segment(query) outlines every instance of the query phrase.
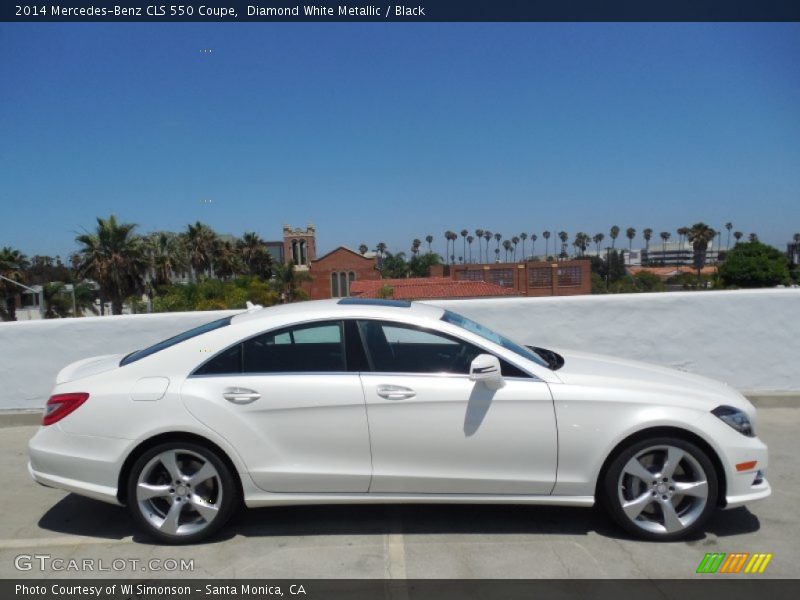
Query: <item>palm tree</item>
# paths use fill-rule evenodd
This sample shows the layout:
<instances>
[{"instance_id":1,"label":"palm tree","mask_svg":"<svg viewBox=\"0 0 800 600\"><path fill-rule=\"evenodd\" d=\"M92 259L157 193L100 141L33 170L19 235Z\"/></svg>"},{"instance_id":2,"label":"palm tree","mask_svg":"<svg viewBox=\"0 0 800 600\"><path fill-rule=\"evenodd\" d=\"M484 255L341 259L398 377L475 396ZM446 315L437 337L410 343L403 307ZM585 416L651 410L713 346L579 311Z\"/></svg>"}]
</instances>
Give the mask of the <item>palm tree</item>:
<instances>
[{"instance_id":1,"label":"palm tree","mask_svg":"<svg viewBox=\"0 0 800 600\"><path fill-rule=\"evenodd\" d=\"M653 233L653 229L649 228L645 228L643 231L643 237L645 241L646 246L645 247L645 256L647 261L649 262L649 244Z\"/></svg>"},{"instance_id":2,"label":"palm tree","mask_svg":"<svg viewBox=\"0 0 800 600\"><path fill-rule=\"evenodd\" d=\"M143 289L143 276L148 266L141 238L133 232L137 225L130 223L118 223L115 216L111 215L108 219L97 218L97 227L94 233L85 233L76 237L76 242L81 245L79 249L78 276L91 278L100 286L102 298L110 299L112 306L112 314L117 315L122 314L123 300Z\"/></svg>"},{"instance_id":3,"label":"palm tree","mask_svg":"<svg viewBox=\"0 0 800 600\"><path fill-rule=\"evenodd\" d=\"M679 243L682 244L684 240L688 233L689 229L688 227L681 227L676 230L679 236Z\"/></svg>"},{"instance_id":4,"label":"palm tree","mask_svg":"<svg viewBox=\"0 0 800 600\"><path fill-rule=\"evenodd\" d=\"M265 241L254 232L245 232L240 240L237 241L237 248L242 261L249 275L261 277L266 280L271 277L272 258L269 252Z\"/></svg>"},{"instance_id":5,"label":"palm tree","mask_svg":"<svg viewBox=\"0 0 800 600\"><path fill-rule=\"evenodd\" d=\"M734 232L735 244L739 244L740 241L744 235L743 232L739 231L735 231L737 232Z\"/></svg>"},{"instance_id":6,"label":"palm tree","mask_svg":"<svg viewBox=\"0 0 800 600\"><path fill-rule=\"evenodd\" d=\"M295 262L291 260L286 264L279 264L275 266L275 279L281 290L284 302L291 302L304 297L301 287L302 282L311 280L308 272L304 270L297 270Z\"/></svg>"},{"instance_id":7,"label":"palm tree","mask_svg":"<svg viewBox=\"0 0 800 600\"><path fill-rule=\"evenodd\" d=\"M466 229L462 229L460 232L461 237L462 236L463 248L462 261L464 256L466 256L466 239L469 233L470 232Z\"/></svg>"},{"instance_id":8,"label":"palm tree","mask_svg":"<svg viewBox=\"0 0 800 600\"><path fill-rule=\"evenodd\" d=\"M144 238L145 246L145 252L148 260L152 286L157 287L169 284L174 274L185 272L187 266L182 246L175 235L164 232L156 232Z\"/></svg>"},{"instance_id":9,"label":"palm tree","mask_svg":"<svg viewBox=\"0 0 800 600\"><path fill-rule=\"evenodd\" d=\"M466 240L469 246L469 262L472 263L472 252L471 248L472 244L475 240L474 236L468 235L470 236L467 236Z\"/></svg>"},{"instance_id":10,"label":"palm tree","mask_svg":"<svg viewBox=\"0 0 800 600\"><path fill-rule=\"evenodd\" d=\"M361 255L365 255L368 250L368 246L367 245L362 243L362 244L359 245L359 252Z\"/></svg>"},{"instance_id":11,"label":"palm tree","mask_svg":"<svg viewBox=\"0 0 800 600\"><path fill-rule=\"evenodd\" d=\"M538 238L536 234L531 234L530 238L532 243L531 257L532 256L536 257L535 256L535 242L536 242Z\"/></svg>"},{"instance_id":12,"label":"palm tree","mask_svg":"<svg viewBox=\"0 0 800 600\"><path fill-rule=\"evenodd\" d=\"M668 240L669 240L671 236L670 232L663 231L659 234L662 240L662 247L663 251L662 256L662 267L665 263L666 253L666 244Z\"/></svg>"},{"instance_id":13,"label":"palm tree","mask_svg":"<svg viewBox=\"0 0 800 600\"><path fill-rule=\"evenodd\" d=\"M245 267L238 253L235 245L230 241L217 238L214 244L212 266L213 264L213 274L220 279L224 280L228 280L234 276L243 272Z\"/></svg>"},{"instance_id":14,"label":"palm tree","mask_svg":"<svg viewBox=\"0 0 800 600\"><path fill-rule=\"evenodd\" d=\"M380 257L383 258L387 249L387 244L383 242L379 242L376 246L376 250Z\"/></svg>"},{"instance_id":15,"label":"palm tree","mask_svg":"<svg viewBox=\"0 0 800 600\"><path fill-rule=\"evenodd\" d=\"M509 262L509 254L511 250L512 246L512 245L511 241L507 240L503 240L502 245L505 251L505 262Z\"/></svg>"},{"instance_id":16,"label":"palm tree","mask_svg":"<svg viewBox=\"0 0 800 600\"><path fill-rule=\"evenodd\" d=\"M78 317L83 316L88 311L95 315L99 313L95 300L96 295L94 287L88 283L84 283L73 284L74 316Z\"/></svg>"},{"instance_id":17,"label":"palm tree","mask_svg":"<svg viewBox=\"0 0 800 600\"><path fill-rule=\"evenodd\" d=\"M546 244L546 250L545 257L547 260L547 258L549 251L549 240L551 236L551 232L547 230L543 232L543 236L545 240Z\"/></svg>"},{"instance_id":18,"label":"palm tree","mask_svg":"<svg viewBox=\"0 0 800 600\"><path fill-rule=\"evenodd\" d=\"M446 243L446 248L445 257L446 261L449 261L450 251L451 232L452 231L448 230L444 232L444 236Z\"/></svg>"},{"instance_id":19,"label":"palm tree","mask_svg":"<svg viewBox=\"0 0 800 600\"><path fill-rule=\"evenodd\" d=\"M45 319L64 318L70 316L72 305L71 298L64 293L65 284L62 282L56 282L52 283L45 283L43 286L43 295L45 307Z\"/></svg>"},{"instance_id":20,"label":"palm tree","mask_svg":"<svg viewBox=\"0 0 800 600\"><path fill-rule=\"evenodd\" d=\"M561 247L561 251L559 257L563 259L568 257L566 250L568 239L568 233L565 231L561 231L557 234L562 243Z\"/></svg>"},{"instance_id":21,"label":"palm tree","mask_svg":"<svg viewBox=\"0 0 800 600\"><path fill-rule=\"evenodd\" d=\"M429 248L428 253L431 253L432 251L432 246L431 246L433 239L434 239L432 235L428 234L425 238Z\"/></svg>"},{"instance_id":22,"label":"palm tree","mask_svg":"<svg viewBox=\"0 0 800 600\"><path fill-rule=\"evenodd\" d=\"M748 235L748 239L750 243L758 242L759 240L758 235L755 233L751 233Z\"/></svg>"},{"instance_id":23,"label":"palm tree","mask_svg":"<svg viewBox=\"0 0 800 600\"><path fill-rule=\"evenodd\" d=\"M489 243L492 237L492 232L488 230L484 230L484 234L483 235L484 239L486 242L486 262L489 263Z\"/></svg>"},{"instance_id":24,"label":"palm tree","mask_svg":"<svg viewBox=\"0 0 800 600\"><path fill-rule=\"evenodd\" d=\"M452 264L454 264L455 260L455 243L457 240L458 236L455 232L451 231L449 233L449 238L452 244L452 250L450 255L451 263Z\"/></svg>"},{"instance_id":25,"label":"palm tree","mask_svg":"<svg viewBox=\"0 0 800 600\"><path fill-rule=\"evenodd\" d=\"M497 245L497 249L496 254L499 259L499 250L502 237L502 233L495 233L494 236L495 241L496 239Z\"/></svg>"},{"instance_id":26,"label":"palm tree","mask_svg":"<svg viewBox=\"0 0 800 600\"><path fill-rule=\"evenodd\" d=\"M181 234L181 238L184 245L187 256L188 262L191 267L193 281L197 280L198 274L210 275L213 271L213 262L214 248L217 237L216 233L208 226L198 221L193 225L188 225L186 231Z\"/></svg>"},{"instance_id":27,"label":"palm tree","mask_svg":"<svg viewBox=\"0 0 800 600\"><path fill-rule=\"evenodd\" d=\"M632 227L628 227L626 230L626 236L629 241L629 247L628 264L630 264L630 255L632 251L632 242L636 235L636 229Z\"/></svg>"},{"instance_id":28,"label":"palm tree","mask_svg":"<svg viewBox=\"0 0 800 600\"><path fill-rule=\"evenodd\" d=\"M520 240L521 239L517 236L513 236L511 240L511 241L513 245L513 256L514 262L516 262L516 258L517 246Z\"/></svg>"},{"instance_id":29,"label":"palm tree","mask_svg":"<svg viewBox=\"0 0 800 600\"><path fill-rule=\"evenodd\" d=\"M420 239L416 238L412 241L411 251L412 250L412 255L416 256L419 254L419 250L422 243Z\"/></svg>"},{"instance_id":30,"label":"palm tree","mask_svg":"<svg viewBox=\"0 0 800 600\"><path fill-rule=\"evenodd\" d=\"M732 222L726 222L725 224L725 228L727 231L727 235L726 250L729 250L731 233L733 226Z\"/></svg>"},{"instance_id":31,"label":"palm tree","mask_svg":"<svg viewBox=\"0 0 800 600\"><path fill-rule=\"evenodd\" d=\"M620 232L620 228L615 225L611 227L610 232L610 236L612 240L612 249L616 248L615 247L615 242Z\"/></svg>"},{"instance_id":32,"label":"palm tree","mask_svg":"<svg viewBox=\"0 0 800 600\"><path fill-rule=\"evenodd\" d=\"M603 233L597 233L592 238L594 243L595 243L598 256L600 255L600 245L604 239L604 237L605 237Z\"/></svg>"},{"instance_id":33,"label":"palm tree","mask_svg":"<svg viewBox=\"0 0 800 600\"><path fill-rule=\"evenodd\" d=\"M481 241L483 237L484 231L484 230L480 228L476 228L478 229L475 229L474 233L479 245L478 250L478 259L479 263L482 259L481 248Z\"/></svg>"},{"instance_id":34,"label":"palm tree","mask_svg":"<svg viewBox=\"0 0 800 600\"><path fill-rule=\"evenodd\" d=\"M522 261L525 261L526 257L525 248L525 243L528 237L528 233L523 232L521 233L520 233L519 237L522 241Z\"/></svg>"},{"instance_id":35,"label":"palm tree","mask_svg":"<svg viewBox=\"0 0 800 600\"><path fill-rule=\"evenodd\" d=\"M692 243L693 249L693 259L697 274L697 283L700 284L701 270L705 264L708 245L718 233L716 231L704 223L698 222L691 227L687 234L688 241Z\"/></svg>"},{"instance_id":36,"label":"palm tree","mask_svg":"<svg viewBox=\"0 0 800 600\"><path fill-rule=\"evenodd\" d=\"M17 250L7 246L0 249L0 275L6 278L20 283L25 280L24 270L28 267L27 257ZM0 279L0 298L5 298L5 318L11 321L16 321L16 297L20 289L15 285L5 280Z\"/></svg>"}]
</instances>

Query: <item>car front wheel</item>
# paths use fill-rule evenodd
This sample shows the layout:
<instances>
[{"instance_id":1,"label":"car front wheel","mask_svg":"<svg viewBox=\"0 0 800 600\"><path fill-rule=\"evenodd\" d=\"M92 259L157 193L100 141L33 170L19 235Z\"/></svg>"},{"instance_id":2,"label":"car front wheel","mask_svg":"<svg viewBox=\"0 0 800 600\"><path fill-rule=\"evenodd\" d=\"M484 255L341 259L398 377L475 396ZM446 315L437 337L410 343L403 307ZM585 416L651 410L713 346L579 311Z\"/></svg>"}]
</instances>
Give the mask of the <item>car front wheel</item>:
<instances>
[{"instance_id":1,"label":"car front wheel","mask_svg":"<svg viewBox=\"0 0 800 600\"><path fill-rule=\"evenodd\" d=\"M614 520L627 531L641 538L658 541L670 541L684 538L700 530L717 506L718 482L714 466L705 452L690 442L679 438L664 437L640 441L629 446L616 457L608 469L603 483L604 503Z\"/></svg>"},{"instance_id":2,"label":"car front wheel","mask_svg":"<svg viewBox=\"0 0 800 600\"><path fill-rule=\"evenodd\" d=\"M135 521L150 535L165 543L193 543L210 536L225 524L238 504L238 488L228 467L214 452L203 446L187 442L176 442L158 445L142 454L133 465L128 483L128 506Z\"/></svg>"}]
</instances>

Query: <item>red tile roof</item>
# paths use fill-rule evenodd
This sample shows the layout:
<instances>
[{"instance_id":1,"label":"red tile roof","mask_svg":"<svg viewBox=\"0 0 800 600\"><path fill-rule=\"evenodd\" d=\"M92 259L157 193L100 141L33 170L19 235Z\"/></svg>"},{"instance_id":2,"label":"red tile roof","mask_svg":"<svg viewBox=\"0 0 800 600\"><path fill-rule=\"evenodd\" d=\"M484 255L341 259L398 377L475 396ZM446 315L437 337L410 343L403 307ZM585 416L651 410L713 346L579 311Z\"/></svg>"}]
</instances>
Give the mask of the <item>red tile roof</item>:
<instances>
[{"instance_id":1,"label":"red tile roof","mask_svg":"<svg viewBox=\"0 0 800 600\"><path fill-rule=\"evenodd\" d=\"M452 298L469 298L503 296L518 296L523 295L512 289L506 288L492 283L480 281L457 281L447 277L429 277L421 278L366 280L357 280L351 283L350 288L351 295L360 297L371 298L378 298L382 287L389 286L393 289L392 299L412 300Z\"/></svg>"},{"instance_id":2,"label":"red tile roof","mask_svg":"<svg viewBox=\"0 0 800 600\"><path fill-rule=\"evenodd\" d=\"M639 266L629 266L627 268L631 275L635 275L640 272L644 271L648 271L664 279L683 273L696 274L696 269L690 266L684 265L679 266L649 266L645 267ZM701 274L706 275L710 275L716 273L716 266L712 265L706 265L701 269Z\"/></svg>"}]
</instances>

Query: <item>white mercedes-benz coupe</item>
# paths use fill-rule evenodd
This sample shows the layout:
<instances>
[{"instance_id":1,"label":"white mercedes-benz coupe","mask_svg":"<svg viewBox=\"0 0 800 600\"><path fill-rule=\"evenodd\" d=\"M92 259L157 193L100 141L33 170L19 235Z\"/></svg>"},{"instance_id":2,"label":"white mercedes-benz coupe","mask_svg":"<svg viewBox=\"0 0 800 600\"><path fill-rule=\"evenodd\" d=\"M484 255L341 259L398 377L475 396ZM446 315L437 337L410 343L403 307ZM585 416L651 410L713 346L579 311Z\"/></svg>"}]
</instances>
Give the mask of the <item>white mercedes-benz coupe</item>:
<instances>
[{"instance_id":1,"label":"white mercedes-benz coupe","mask_svg":"<svg viewBox=\"0 0 800 600\"><path fill-rule=\"evenodd\" d=\"M519 344L456 313L421 303L349 298L254 309L209 323L131 354L94 357L71 364L59 373L40 428L29 443L30 473L37 482L128 507L134 520L160 542L195 543L220 529L238 507L338 503L510 503L591 506L598 501L627 532L652 540L673 540L698 532L715 508L739 506L768 496L767 448L756 436L755 409L742 395L722 383L657 366L575 352L561 352Z\"/></svg>"}]
</instances>

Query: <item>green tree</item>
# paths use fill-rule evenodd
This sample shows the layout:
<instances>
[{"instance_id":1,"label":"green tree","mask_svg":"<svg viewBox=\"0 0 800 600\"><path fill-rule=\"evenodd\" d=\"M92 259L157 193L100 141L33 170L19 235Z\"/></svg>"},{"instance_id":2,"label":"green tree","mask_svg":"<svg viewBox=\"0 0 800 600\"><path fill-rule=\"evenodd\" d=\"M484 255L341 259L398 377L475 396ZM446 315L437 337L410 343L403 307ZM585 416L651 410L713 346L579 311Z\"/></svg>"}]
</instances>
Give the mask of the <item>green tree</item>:
<instances>
[{"instance_id":1,"label":"green tree","mask_svg":"<svg viewBox=\"0 0 800 600\"><path fill-rule=\"evenodd\" d=\"M183 246L177 236L164 232L157 232L145 237L145 251L152 279L152 283L155 288L169 284L174 274L181 274L186 272L187 262Z\"/></svg>"},{"instance_id":2,"label":"green tree","mask_svg":"<svg viewBox=\"0 0 800 600\"><path fill-rule=\"evenodd\" d=\"M406 277L408 273L408 265L405 259L405 252L400 252L393 254L387 252L385 258L381 261L380 272L382 278L388 278L390 279Z\"/></svg>"},{"instance_id":3,"label":"green tree","mask_svg":"<svg viewBox=\"0 0 800 600\"><path fill-rule=\"evenodd\" d=\"M86 233L76 237L76 242L81 246L78 252L79 260L77 269L79 277L92 279L97 282L101 290L101 297L109 300L112 305L112 314L118 315L122 313L123 301L128 297L143 290L143 277L148 265L141 238L133 232L137 226L132 223L118 223L115 216L111 215L108 219L98 218L95 233Z\"/></svg>"},{"instance_id":4,"label":"green tree","mask_svg":"<svg viewBox=\"0 0 800 600\"><path fill-rule=\"evenodd\" d=\"M54 282L43 284L43 292L45 307L45 318L49 319L58 318L62 318L70 316L72 307L71 295L64 290L65 284L61 282Z\"/></svg>"},{"instance_id":5,"label":"green tree","mask_svg":"<svg viewBox=\"0 0 800 600\"><path fill-rule=\"evenodd\" d=\"M245 232L242 237L236 244L239 255L248 275L252 276L256 276L266 280L271 277L272 262L272 257L268 250L266 242L254 232Z\"/></svg>"},{"instance_id":6,"label":"green tree","mask_svg":"<svg viewBox=\"0 0 800 600\"><path fill-rule=\"evenodd\" d=\"M726 260L719 266L719 275L724 285L745 288L770 287L790 283L790 276L788 260L784 254L772 247L756 241L737 244L728 252Z\"/></svg>"},{"instance_id":7,"label":"green tree","mask_svg":"<svg viewBox=\"0 0 800 600\"><path fill-rule=\"evenodd\" d=\"M302 283L311 280L308 272L304 270L298 270L294 262L290 261L289 263L282 265L276 265L274 271L274 279L282 295L282 298L287 302L291 302L308 299L308 295L301 287Z\"/></svg>"},{"instance_id":8,"label":"green tree","mask_svg":"<svg viewBox=\"0 0 800 600\"><path fill-rule=\"evenodd\" d=\"M413 277L428 277L432 266L438 265L442 264L442 259L437 253L427 253L425 254L412 256L408 263L408 274Z\"/></svg>"},{"instance_id":9,"label":"green tree","mask_svg":"<svg viewBox=\"0 0 800 600\"><path fill-rule=\"evenodd\" d=\"M28 265L28 261L25 255L18 250L7 246L0 249L0 275L8 279L21 283L25 282L25 276L24 272ZM0 295L4 300L3 318L12 321L16 321L16 297L22 289L7 280L0 279Z\"/></svg>"},{"instance_id":10,"label":"green tree","mask_svg":"<svg viewBox=\"0 0 800 600\"><path fill-rule=\"evenodd\" d=\"M708 245L718 233L716 231L704 223L699 222L690 227L687 233L687 238L693 247L693 263L699 280L701 275L701 271L705 264Z\"/></svg>"},{"instance_id":11,"label":"green tree","mask_svg":"<svg viewBox=\"0 0 800 600\"><path fill-rule=\"evenodd\" d=\"M197 281L199 275L205 275L210 276L213 272L213 262L215 246L217 239L217 234L208 226L198 221L193 225L188 225L186 231L181 234L181 240L184 246L188 262L191 267L192 273L192 280Z\"/></svg>"},{"instance_id":12,"label":"green tree","mask_svg":"<svg viewBox=\"0 0 800 600\"><path fill-rule=\"evenodd\" d=\"M617 226L615 225L611 227L610 232L610 237L612 241L612 249L614 249L616 240L619 235L621 229Z\"/></svg>"}]
</instances>

